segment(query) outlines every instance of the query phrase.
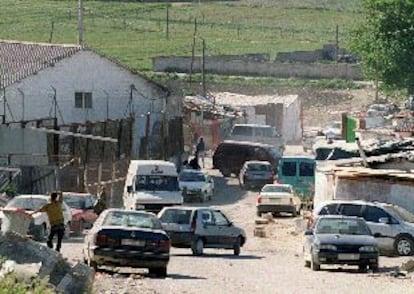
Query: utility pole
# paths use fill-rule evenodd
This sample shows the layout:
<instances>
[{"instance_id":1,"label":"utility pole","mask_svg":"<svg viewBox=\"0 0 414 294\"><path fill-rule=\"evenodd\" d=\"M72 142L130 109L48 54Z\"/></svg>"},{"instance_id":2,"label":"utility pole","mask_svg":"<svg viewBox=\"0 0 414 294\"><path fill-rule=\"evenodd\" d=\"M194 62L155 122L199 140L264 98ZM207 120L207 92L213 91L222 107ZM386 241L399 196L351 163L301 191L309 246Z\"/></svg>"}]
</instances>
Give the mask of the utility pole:
<instances>
[{"instance_id":1,"label":"utility pole","mask_svg":"<svg viewBox=\"0 0 414 294\"><path fill-rule=\"evenodd\" d=\"M205 72L205 39L202 39L202 43L203 47L202 52L202 80L203 92L203 96L206 97L206 89Z\"/></svg>"},{"instance_id":2,"label":"utility pole","mask_svg":"<svg viewBox=\"0 0 414 294\"><path fill-rule=\"evenodd\" d=\"M83 46L83 0L78 0L78 45Z\"/></svg>"}]
</instances>

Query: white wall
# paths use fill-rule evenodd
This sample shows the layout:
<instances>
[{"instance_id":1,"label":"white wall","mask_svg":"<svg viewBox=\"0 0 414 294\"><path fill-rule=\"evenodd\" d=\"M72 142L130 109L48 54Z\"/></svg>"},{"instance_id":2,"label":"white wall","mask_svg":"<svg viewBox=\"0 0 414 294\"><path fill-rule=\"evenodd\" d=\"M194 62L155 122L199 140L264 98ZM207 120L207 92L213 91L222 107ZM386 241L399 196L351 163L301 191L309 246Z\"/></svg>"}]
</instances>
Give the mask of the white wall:
<instances>
[{"instance_id":1,"label":"white wall","mask_svg":"<svg viewBox=\"0 0 414 294\"><path fill-rule=\"evenodd\" d=\"M288 105L285 104L283 118L283 130L282 134L285 142L289 144L293 144L301 142L302 136L301 112L301 103L300 98L298 98Z\"/></svg>"},{"instance_id":2,"label":"white wall","mask_svg":"<svg viewBox=\"0 0 414 294\"><path fill-rule=\"evenodd\" d=\"M58 105L61 113L57 114L59 124L67 124L75 122L82 122L86 120L95 121L107 119L107 102L108 100L109 119L122 118L129 114L128 104L130 97L130 87L133 83L137 90L146 97L154 98L153 111L157 113L151 117L151 122L161 118L160 113L165 95L161 90L142 78L91 51L81 51L57 63L52 67L47 68L21 81L6 88L6 97L15 120L30 120L54 116L53 99L53 91L52 86L56 89ZM146 119L143 115L151 110L150 102L135 91L133 91L133 104L136 115L135 131L133 151L137 153L139 149L139 137L144 136ZM75 101L74 92L92 92L93 109L80 109L74 107ZM23 112L23 98L18 89L24 92L24 115ZM10 113L6 112L7 121L11 121Z\"/></svg>"},{"instance_id":3,"label":"white wall","mask_svg":"<svg viewBox=\"0 0 414 294\"><path fill-rule=\"evenodd\" d=\"M327 173L316 170L315 175L315 186L314 205L315 207L319 205L321 203L330 200L334 199L334 175L331 173Z\"/></svg>"}]
</instances>

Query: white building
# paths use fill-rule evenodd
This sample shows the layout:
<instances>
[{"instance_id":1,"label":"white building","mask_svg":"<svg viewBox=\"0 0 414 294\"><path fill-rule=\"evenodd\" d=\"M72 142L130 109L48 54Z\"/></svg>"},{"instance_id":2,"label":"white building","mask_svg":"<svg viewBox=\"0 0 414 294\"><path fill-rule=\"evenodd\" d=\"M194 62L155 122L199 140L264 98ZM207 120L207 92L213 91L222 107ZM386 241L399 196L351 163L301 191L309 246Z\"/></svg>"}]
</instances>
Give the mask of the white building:
<instances>
[{"instance_id":1,"label":"white building","mask_svg":"<svg viewBox=\"0 0 414 294\"><path fill-rule=\"evenodd\" d=\"M109 119L116 119L134 116L135 122L134 140L132 154L138 155L140 141L146 132L147 115L150 111L150 130L163 119L164 112L167 120L171 118L181 116L181 104L177 98L172 97L167 89L140 74L93 50L71 45L57 45L8 41L0 41L0 96L1 100L0 115L0 122L13 122L52 118L57 118L59 125L89 121L101 121Z\"/></svg>"},{"instance_id":2,"label":"white building","mask_svg":"<svg viewBox=\"0 0 414 294\"><path fill-rule=\"evenodd\" d=\"M232 93L214 93L215 101L217 104L224 105L228 105L241 110L246 113L245 121L242 123L273 125L282 136L286 144L296 144L302 141L302 108L300 98L296 95L287 95L283 96L273 95L263 95L251 96Z\"/></svg>"}]
</instances>

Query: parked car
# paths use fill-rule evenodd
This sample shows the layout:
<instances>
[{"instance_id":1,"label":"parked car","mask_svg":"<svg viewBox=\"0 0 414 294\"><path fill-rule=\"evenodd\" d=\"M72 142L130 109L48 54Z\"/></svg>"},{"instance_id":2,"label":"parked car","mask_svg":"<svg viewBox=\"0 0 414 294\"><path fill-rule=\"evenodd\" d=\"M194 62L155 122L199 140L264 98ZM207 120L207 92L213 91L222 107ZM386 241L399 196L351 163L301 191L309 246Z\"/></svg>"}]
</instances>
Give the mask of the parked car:
<instances>
[{"instance_id":1,"label":"parked car","mask_svg":"<svg viewBox=\"0 0 414 294\"><path fill-rule=\"evenodd\" d=\"M48 203L50 197L46 195L19 195L10 200L4 208L14 208L23 210L25 212L32 212L40 208L44 205ZM42 241L46 239L49 234L50 230L50 225L49 220L47 214L43 212L40 212L32 215L33 219L29 227L28 234L33 236L34 240L38 241ZM65 229L65 236L68 236L70 232L70 225L72 218L70 207L63 201L63 210ZM2 212L0 212L0 218L1 220L4 216Z\"/></svg>"},{"instance_id":2,"label":"parked car","mask_svg":"<svg viewBox=\"0 0 414 294\"><path fill-rule=\"evenodd\" d=\"M219 144L214 153L213 158L213 168L219 169L223 176L228 177L232 174L239 175L239 174L244 162L253 160L264 161L268 161L272 166L273 171L277 171L278 162L282 155L282 152L273 146L260 143L232 141L224 141Z\"/></svg>"},{"instance_id":3,"label":"parked car","mask_svg":"<svg viewBox=\"0 0 414 294\"><path fill-rule=\"evenodd\" d=\"M246 243L246 235L244 230L234 225L227 217L224 213L217 209L208 207L192 207L179 206L175 207L166 207L159 212L158 216L162 224L163 229L167 232L171 239L172 246L183 248L191 248L193 255L203 255L204 248L217 248L232 249L235 255L240 255L240 248Z\"/></svg>"},{"instance_id":4,"label":"parked car","mask_svg":"<svg viewBox=\"0 0 414 294\"><path fill-rule=\"evenodd\" d=\"M385 252L393 251L399 255L405 256L414 254L414 215L405 209L396 205L376 202L356 201L335 200L323 203L314 209L313 215L311 221L321 215L341 215L362 217L367 223L377 240L379 248Z\"/></svg>"},{"instance_id":5,"label":"parked car","mask_svg":"<svg viewBox=\"0 0 414 294\"><path fill-rule=\"evenodd\" d=\"M84 229L90 229L98 216L94 211L93 207L97 200L96 196L88 193L63 192L63 198L66 204L70 207L72 215L72 219L70 227L71 232L73 232L77 234L82 233Z\"/></svg>"},{"instance_id":6,"label":"parked car","mask_svg":"<svg viewBox=\"0 0 414 294\"><path fill-rule=\"evenodd\" d=\"M183 197L185 202L196 201L205 202L203 201L211 200L214 194L214 180L207 172L202 170L185 169L179 173L179 186L182 191Z\"/></svg>"},{"instance_id":7,"label":"parked car","mask_svg":"<svg viewBox=\"0 0 414 294\"><path fill-rule=\"evenodd\" d=\"M377 243L365 221L361 218L345 216L320 216L317 220L313 229L307 230L305 233L306 238L303 250L304 254L305 266L309 267L313 270L320 270L322 264L334 264L357 265L360 271L366 271L367 267L374 271L378 270L378 248Z\"/></svg>"},{"instance_id":8,"label":"parked car","mask_svg":"<svg viewBox=\"0 0 414 294\"><path fill-rule=\"evenodd\" d=\"M149 268L149 273L162 277L167 276L167 268L170 256L170 248L171 244L168 235L162 230L160 222L154 214L149 212L118 209L108 209L103 211L94 224L92 229L86 234L83 252L85 262L96 270L99 270L99 266L124 266L142 268Z\"/></svg>"},{"instance_id":9,"label":"parked car","mask_svg":"<svg viewBox=\"0 0 414 294\"><path fill-rule=\"evenodd\" d=\"M256 188L261 189L265 184L269 184L274 182L275 176L270 163L266 161L246 161L243 165L240 172L239 177L240 186L245 189Z\"/></svg>"},{"instance_id":10,"label":"parked car","mask_svg":"<svg viewBox=\"0 0 414 294\"><path fill-rule=\"evenodd\" d=\"M278 214L283 212L292 214L292 216L296 216L300 213L301 205L301 199L295 195L291 185L281 184L267 184L262 188L260 193L257 199L256 206L257 216L261 216L262 213L272 212L270 213L274 214Z\"/></svg>"}]
</instances>

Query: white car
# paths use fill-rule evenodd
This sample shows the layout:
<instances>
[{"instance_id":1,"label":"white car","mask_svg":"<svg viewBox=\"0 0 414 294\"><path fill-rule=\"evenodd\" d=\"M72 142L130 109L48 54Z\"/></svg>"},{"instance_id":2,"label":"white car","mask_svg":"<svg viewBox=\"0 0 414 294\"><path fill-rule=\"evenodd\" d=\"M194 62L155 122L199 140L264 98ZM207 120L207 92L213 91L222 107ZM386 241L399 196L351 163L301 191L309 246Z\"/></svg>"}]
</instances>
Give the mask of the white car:
<instances>
[{"instance_id":1,"label":"white car","mask_svg":"<svg viewBox=\"0 0 414 294\"><path fill-rule=\"evenodd\" d=\"M301 205L301 199L297 196L294 193L292 186L287 184L266 184L262 189L257 199L256 206L257 212L257 216L261 216L262 213L267 213L278 214L283 212L286 213L290 213L294 216L300 213Z\"/></svg>"},{"instance_id":2,"label":"white car","mask_svg":"<svg viewBox=\"0 0 414 294\"><path fill-rule=\"evenodd\" d=\"M46 195L19 195L10 200L4 208L14 208L21 209L26 212L31 212L36 210L40 208L44 205L49 201L50 197ZM32 215L33 219L28 230L28 234L33 236L34 240L39 241L45 240L49 234L50 230L50 225L49 220L46 213L40 212ZM63 202L63 206L64 222L66 230L65 231L65 235L68 236L70 231L69 227L72 219L72 216L70 208L67 204ZM4 218L4 214L0 212L0 219Z\"/></svg>"},{"instance_id":3,"label":"white car","mask_svg":"<svg viewBox=\"0 0 414 294\"><path fill-rule=\"evenodd\" d=\"M179 187L183 194L184 200L185 202L194 201L198 201L202 202L204 201L211 200L214 194L214 181L212 177L206 172L202 170L184 169L179 175Z\"/></svg>"}]
</instances>

